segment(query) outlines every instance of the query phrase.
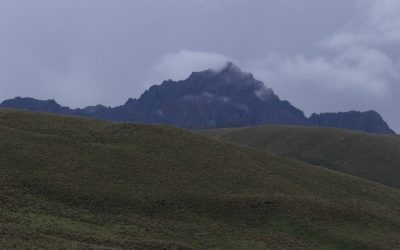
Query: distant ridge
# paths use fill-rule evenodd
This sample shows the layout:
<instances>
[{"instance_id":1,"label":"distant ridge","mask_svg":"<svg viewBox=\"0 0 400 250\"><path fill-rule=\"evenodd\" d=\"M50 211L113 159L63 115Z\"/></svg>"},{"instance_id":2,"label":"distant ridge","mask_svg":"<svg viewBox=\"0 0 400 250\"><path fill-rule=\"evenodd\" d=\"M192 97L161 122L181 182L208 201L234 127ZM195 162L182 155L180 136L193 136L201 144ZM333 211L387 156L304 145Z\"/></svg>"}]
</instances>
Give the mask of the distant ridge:
<instances>
[{"instance_id":1,"label":"distant ridge","mask_svg":"<svg viewBox=\"0 0 400 250\"><path fill-rule=\"evenodd\" d=\"M106 107L102 105L91 106L80 109L71 109L67 107L63 107L53 100L42 101L31 98L23 98L19 97L3 101L0 105L1 107L79 116L90 117L106 120L128 122L141 122L151 124L167 124L182 128L201 129L279 124L284 125L303 125L341 128L381 134L394 134L382 117L375 111L362 112L328 113L318 115L314 114L308 119L303 112L286 101L279 98L272 89L266 88L262 82L255 79L252 74L243 72L234 63L228 63L221 71L209 70L192 73L186 80L178 81L167 80L160 85L154 85L146 91L137 99L129 99L125 104L115 107Z\"/></svg>"},{"instance_id":2,"label":"distant ridge","mask_svg":"<svg viewBox=\"0 0 400 250\"><path fill-rule=\"evenodd\" d=\"M349 111L351 112L328 113L316 114L312 114L309 119L312 124L316 126L323 127L330 127L339 128L369 132L381 134L395 134L395 132L389 128L388 124L384 121L380 114L375 111L360 112L356 111Z\"/></svg>"}]
</instances>

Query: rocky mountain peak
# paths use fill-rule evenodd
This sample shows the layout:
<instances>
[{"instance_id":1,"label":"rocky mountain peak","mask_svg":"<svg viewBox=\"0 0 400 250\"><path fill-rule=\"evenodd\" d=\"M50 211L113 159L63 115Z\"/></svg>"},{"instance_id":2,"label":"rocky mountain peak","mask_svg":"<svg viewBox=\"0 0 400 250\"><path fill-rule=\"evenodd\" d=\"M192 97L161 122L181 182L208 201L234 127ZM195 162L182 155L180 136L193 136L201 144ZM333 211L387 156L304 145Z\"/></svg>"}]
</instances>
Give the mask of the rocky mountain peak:
<instances>
[{"instance_id":1,"label":"rocky mountain peak","mask_svg":"<svg viewBox=\"0 0 400 250\"><path fill-rule=\"evenodd\" d=\"M254 78L252 74L244 72L237 66L230 62L219 70L207 70L193 73L185 80L178 81L168 80L159 85L154 85L146 91L138 99L130 99L124 104L118 107L92 106L82 109L70 109L59 105L54 100L42 101L30 98L18 98L4 101L0 107L14 108L55 113L76 115L116 121L128 122L161 123L191 129L203 129L223 127L235 127L274 124L299 125L332 127L357 130L374 133L390 134L394 133L378 113L370 111L365 113L357 112L351 112L314 115L310 118L305 117L303 112L292 105L288 101L280 100L278 96L262 82Z\"/></svg>"}]
</instances>

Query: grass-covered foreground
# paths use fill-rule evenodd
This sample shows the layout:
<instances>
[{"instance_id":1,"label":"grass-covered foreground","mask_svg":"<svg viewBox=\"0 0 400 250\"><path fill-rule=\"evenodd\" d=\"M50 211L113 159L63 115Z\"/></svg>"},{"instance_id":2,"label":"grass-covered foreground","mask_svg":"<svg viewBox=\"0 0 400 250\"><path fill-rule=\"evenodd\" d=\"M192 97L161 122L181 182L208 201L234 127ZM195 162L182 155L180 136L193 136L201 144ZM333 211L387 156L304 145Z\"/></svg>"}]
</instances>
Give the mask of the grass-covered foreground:
<instances>
[{"instance_id":1,"label":"grass-covered foreground","mask_svg":"<svg viewBox=\"0 0 400 250\"><path fill-rule=\"evenodd\" d=\"M400 136L396 135L380 135L351 131L327 128L284 126L261 126L257 127L217 129L201 132L229 141L252 147L256 149L276 154L282 156L325 167L378 182L393 187L400 188Z\"/></svg>"},{"instance_id":2,"label":"grass-covered foreground","mask_svg":"<svg viewBox=\"0 0 400 250\"><path fill-rule=\"evenodd\" d=\"M117 124L84 119L5 110L0 110L0 249L43 248L126 249L395 249L400 247L400 191L380 184L244 147L220 141L204 136L169 127L134 124Z\"/></svg>"}]
</instances>

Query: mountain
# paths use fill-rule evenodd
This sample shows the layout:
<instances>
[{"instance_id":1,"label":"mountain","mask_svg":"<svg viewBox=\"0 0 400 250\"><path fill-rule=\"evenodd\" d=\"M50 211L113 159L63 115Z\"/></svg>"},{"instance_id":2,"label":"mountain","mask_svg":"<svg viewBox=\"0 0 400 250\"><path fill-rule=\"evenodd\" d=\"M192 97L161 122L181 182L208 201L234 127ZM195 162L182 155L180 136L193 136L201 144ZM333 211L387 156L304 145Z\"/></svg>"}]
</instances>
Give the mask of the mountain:
<instances>
[{"instance_id":1,"label":"mountain","mask_svg":"<svg viewBox=\"0 0 400 250\"><path fill-rule=\"evenodd\" d=\"M309 119L311 123L317 126L324 127L330 127L348 129L361 131L382 134L395 134L383 119L377 112L373 111L363 112L352 111L348 112L313 114Z\"/></svg>"},{"instance_id":2,"label":"mountain","mask_svg":"<svg viewBox=\"0 0 400 250\"><path fill-rule=\"evenodd\" d=\"M259 127L228 129L216 129L201 132L210 135L215 136L228 141L237 143L282 156L325 167L334 170L369 179L370 180L394 187L400 188L400 136L388 135L376 135L337 129L290 126L259 126Z\"/></svg>"},{"instance_id":3,"label":"mountain","mask_svg":"<svg viewBox=\"0 0 400 250\"><path fill-rule=\"evenodd\" d=\"M160 85L154 85L137 99L130 99L123 105L111 108L100 105L73 110L66 107L62 107L53 100L41 101L29 98L17 98L0 103L0 107L25 109L33 111L38 111L98 118L112 121L133 122L142 122L150 124L167 124L182 128L199 129L252 126L256 125L273 124L327 126L359 130L374 133L390 134L394 133L377 113L358 113L352 112L335 114L339 117L332 117L325 114L314 115L309 119L305 117L302 111L293 106L287 101L281 100L272 90L265 87L263 83L255 79L251 74L242 72L239 68L232 63L228 63L225 68L219 71L210 70L192 73L188 79L181 81L166 80Z\"/></svg>"},{"instance_id":4,"label":"mountain","mask_svg":"<svg viewBox=\"0 0 400 250\"><path fill-rule=\"evenodd\" d=\"M172 127L137 124L133 123L128 124L0 109L0 249L398 249L400 245L400 191L377 183L292 160Z\"/></svg>"},{"instance_id":5,"label":"mountain","mask_svg":"<svg viewBox=\"0 0 400 250\"><path fill-rule=\"evenodd\" d=\"M73 113L73 110L70 109L66 107L63 107L60 105L54 100L39 100L32 98L26 98L16 97L16 98L3 101L0 105L1 107L19 109L34 111L63 114Z\"/></svg>"}]
</instances>

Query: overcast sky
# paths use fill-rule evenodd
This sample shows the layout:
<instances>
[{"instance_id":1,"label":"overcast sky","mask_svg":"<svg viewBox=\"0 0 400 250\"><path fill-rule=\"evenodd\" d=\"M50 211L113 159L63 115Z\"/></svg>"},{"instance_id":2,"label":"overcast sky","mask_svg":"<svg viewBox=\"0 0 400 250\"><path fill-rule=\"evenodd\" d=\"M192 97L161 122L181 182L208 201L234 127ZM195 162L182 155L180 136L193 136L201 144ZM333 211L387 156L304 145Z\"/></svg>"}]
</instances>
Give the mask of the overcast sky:
<instances>
[{"instance_id":1,"label":"overcast sky","mask_svg":"<svg viewBox=\"0 0 400 250\"><path fill-rule=\"evenodd\" d=\"M304 111L307 115L316 112L359 110L363 111L373 109L381 113L393 128L400 132L400 0L184 0L0 0L0 100L19 96L27 96L44 99L56 99L60 104L76 107L101 103L114 106L122 104L130 97L137 97L152 84L158 84L167 79L184 79L193 71L219 67L227 61L233 61L244 70L251 72L279 95Z\"/></svg>"}]
</instances>

